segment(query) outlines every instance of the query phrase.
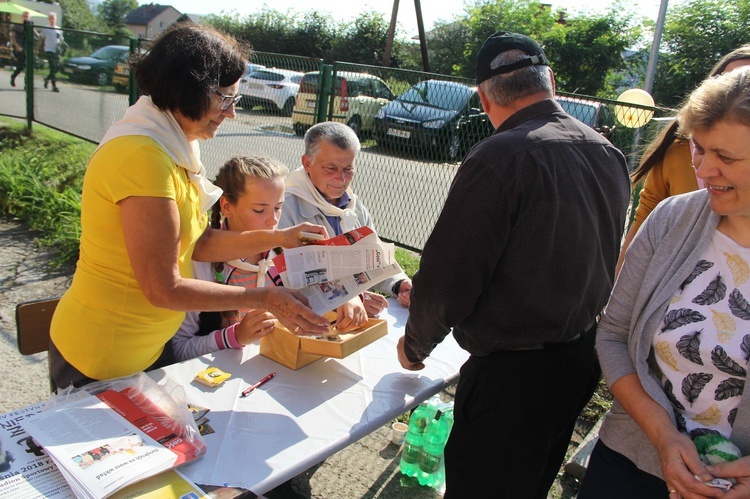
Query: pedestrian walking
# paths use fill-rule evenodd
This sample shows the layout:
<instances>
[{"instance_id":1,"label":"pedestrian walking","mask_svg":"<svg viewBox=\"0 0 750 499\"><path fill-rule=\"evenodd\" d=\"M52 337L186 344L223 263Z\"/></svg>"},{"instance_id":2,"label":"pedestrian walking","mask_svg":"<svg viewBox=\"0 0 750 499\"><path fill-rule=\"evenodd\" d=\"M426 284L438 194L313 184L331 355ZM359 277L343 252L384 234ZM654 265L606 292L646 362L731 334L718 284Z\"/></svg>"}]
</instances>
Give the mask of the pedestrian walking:
<instances>
[{"instance_id":1,"label":"pedestrian walking","mask_svg":"<svg viewBox=\"0 0 750 499\"><path fill-rule=\"evenodd\" d=\"M49 83L51 82L53 92L59 92L56 82L56 75L59 69L60 53L60 49L65 44L62 30L56 25L57 15L52 11L48 16L49 25L41 30L40 38L44 46L45 56L49 63L49 72L44 81L44 88L48 88Z\"/></svg>"},{"instance_id":2,"label":"pedestrian walking","mask_svg":"<svg viewBox=\"0 0 750 499\"><path fill-rule=\"evenodd\" d=\"M15 87L15 79L25 68L25 60L26 56L25 52L26 44L26 25L31 24L29 11L25 11L22 15L23 24L16 24L11 27L9 31L10 39L15 62L15 69L10 78L10 83L12 87Z\"/></svg>"}]
</instances>

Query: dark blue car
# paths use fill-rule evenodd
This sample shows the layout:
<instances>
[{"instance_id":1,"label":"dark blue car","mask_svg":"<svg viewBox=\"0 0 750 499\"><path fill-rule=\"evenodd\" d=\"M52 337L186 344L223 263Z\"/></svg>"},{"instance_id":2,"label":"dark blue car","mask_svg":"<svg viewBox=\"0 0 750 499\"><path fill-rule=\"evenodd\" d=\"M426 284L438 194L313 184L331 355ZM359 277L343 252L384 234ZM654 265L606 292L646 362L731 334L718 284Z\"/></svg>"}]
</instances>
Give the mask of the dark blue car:
<instances>
[{"instance_id":1,"label":"dark blue car","mask_svg":"<svg viewBox=\"0 0 750 499\"><path fill-rule=\"evenodd\" d=\"M81 57L73 57L65 60L62 66L62 72L70 77L71 80L85 81L92 82L100 86L110 84L116 62L129 54L129 47L118 45L110 45L100 48L89 56Z\"/></svg>"},{"instance_id":2,"label":"dark blue car","mask_svg":"<svg viewBox=\"0 0 750 499\"><path fill-rule=\"evenodd\" d=\"M476 88L462 83L437 80L427 80L414 85L401 95L385 106L376 114L373 135L379 146L397 149L415 149L437 157L451 161L457 161L477 142L489 136L494 130L488 117L482 108Z\"/></svg>"}]
</instances>

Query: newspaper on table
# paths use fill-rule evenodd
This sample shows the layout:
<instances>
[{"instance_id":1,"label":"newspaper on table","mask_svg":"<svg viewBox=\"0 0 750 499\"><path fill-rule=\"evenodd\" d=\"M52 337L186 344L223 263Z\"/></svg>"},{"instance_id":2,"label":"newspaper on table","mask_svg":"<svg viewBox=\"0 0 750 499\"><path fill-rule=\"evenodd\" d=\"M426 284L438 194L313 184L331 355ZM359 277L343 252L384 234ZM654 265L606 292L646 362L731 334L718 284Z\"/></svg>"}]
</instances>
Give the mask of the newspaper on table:
<instances>
[{"instance_id":1,"label":"newspaper on table","mask_svg":"<svg viewBox=\"0 0 750 499\"><path fill-rule=\"evenodd\" d=\"M45 403L40 403L0 415L0 497L23 499L54 498L76 498L73 492L53 462L36 443L22 425L24 421L37 415L42 411Z\"/></svg>"},{"instance_id":2,"label":"newspaper on table","mask_svg":"<svg viewBox=\"0 0 750 499\"><path fill-rule=\"evenodd\" d=\"M364 226L335 237L296 248L288 249L273 259L275 270L279 275L285 287L297 289L308 298L311 308L317 313L321 314L334 309L382 281L403 271L395 260L395 249L393 243L383 243L371 228Z\"/></svg>"},{"instance_id":3,"label":"newspaper on table","mask_svg":"<svg viewBox=\"0 0 750 499\"><path fill-rule=\"evenodd\" d=\"M52 460L25 430L20 422L41 412L45 403L38 403L4 414L0 415L0 497L19 499L41 499L45 498L72 499L76 497L69 485ZM174 499L188 497L199 499L208 498L207 494L194 483L177 470L173 469L127 487L112 495L112 499L150 498L159 499ZM187 496L191 491L195 496Z\"/></svg>"},{"instance_id":4,"label":"newspaper on table","mask_svg":"<svg viewBox=\"0 0 750 499\"><path fill-rule=\"evenodd\" d=\"M133 376L91 384L78 391L69 391L51 398L43 412L38 412L21 421L21 425L45 451L77 497L105 498L129 485L179 465L196 459L205 453L205 443L198 433L185 404L171 398L169 393L142 373Z\"/></svg>"}]
</instances>

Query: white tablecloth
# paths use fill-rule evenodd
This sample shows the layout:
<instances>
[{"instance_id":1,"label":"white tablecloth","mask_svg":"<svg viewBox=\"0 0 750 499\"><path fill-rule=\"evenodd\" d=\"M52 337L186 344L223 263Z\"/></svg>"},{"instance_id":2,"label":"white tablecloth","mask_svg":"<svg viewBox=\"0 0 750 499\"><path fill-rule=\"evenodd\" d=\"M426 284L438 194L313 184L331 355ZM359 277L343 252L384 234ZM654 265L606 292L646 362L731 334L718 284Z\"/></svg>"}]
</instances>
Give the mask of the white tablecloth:
<instances>
[{"instance_id":1,"label":"white tablecloth","mask_svg":"<svg viewBox=\"0 0 750 499\"><path fill-rule=\"evenodd\" d=\"M188 402L210 408L208 423L216 432L205 437L208 448L206 455L198 461L179 469L198 484L241 487L260 495L297 475L393 419L457 379L459 368L469 356L449 335L425 362L426 369L416 372L406 371L398 364L395 345L404 332L408 311L391 298L388 310L379 317L388 320L389 334L344 359L325 358L294 371L258 354L258 345L247 346L243 351L226 350L148 373L158 381L167 378L184 385ZM233 375L219 388L210 388L192 381L197 372L209 366L215 366ZM277 376L245 398L239 398L241 391L273 371Z\"/></svg>"}]
</instances>

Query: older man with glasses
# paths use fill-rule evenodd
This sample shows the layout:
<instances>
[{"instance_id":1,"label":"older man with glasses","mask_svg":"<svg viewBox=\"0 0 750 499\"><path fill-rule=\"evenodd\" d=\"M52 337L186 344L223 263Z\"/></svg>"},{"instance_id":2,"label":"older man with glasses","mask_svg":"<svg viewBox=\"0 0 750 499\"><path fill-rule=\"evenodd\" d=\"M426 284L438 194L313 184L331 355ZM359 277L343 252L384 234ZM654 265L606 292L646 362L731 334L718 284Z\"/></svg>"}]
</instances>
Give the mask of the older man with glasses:
<instances>
[{"instance_id":1,"label":"older man with glasses","mask_svg":"<svg viewBox=\"0 0 750 499\"><path fill-rule=\"evenodd\" d=\"M298 168L287 177L285 201L278 227L289 227L295 224L306 222L324 226L330 235L338 235L362 226L374 227L373 219L359 196L352 191L350 184L355 175L355 162L360 149L360 142L354 131L344 124L335 122L323 122L311 127L304 136L305 151L301 159L302 166ZM343 320L354 327L364 324L369 316L377 315L389 304L383 295L367 291L363 294L361 302L359 296L336 310L339 323ZM372 288L384 294L397 296L400 303L408 308L411 281L403 272L382 282Z\"/></svg>"}]
</instances>

